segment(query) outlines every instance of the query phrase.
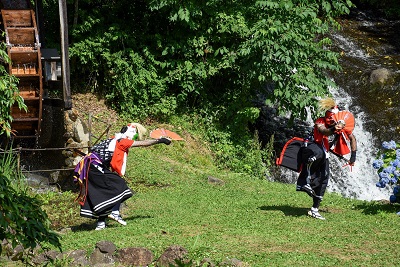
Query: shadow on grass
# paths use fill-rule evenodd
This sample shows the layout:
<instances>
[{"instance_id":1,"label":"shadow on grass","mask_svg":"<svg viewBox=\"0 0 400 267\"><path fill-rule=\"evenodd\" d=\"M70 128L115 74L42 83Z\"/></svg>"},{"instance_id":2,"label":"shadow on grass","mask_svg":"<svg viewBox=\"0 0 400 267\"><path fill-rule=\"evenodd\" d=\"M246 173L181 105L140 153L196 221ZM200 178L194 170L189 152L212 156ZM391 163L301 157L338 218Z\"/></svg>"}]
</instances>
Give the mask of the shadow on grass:
<instances>
[{"instance_id":1,"label":"shadow on grass","mask_svg":"<svg viewBox=\"0 0 400 267\"><path fill-rule=\"evenodd\" d=\"M388 202L378 201L373 201L369 202L366 202L359 205L356 205L355 208L359 210L362 210L362 213L368 215L373 215L384 212L387 213L396 213L400 211L400 206L397 204L391 204L387 201Z\"/></svg>"},{"instance_id":2,"label":"shadow on grass","mask_svg":"<svg viewBox=\"0 0 400 267\"><path fill-rule=\"evenodd\" d=\"M259 207L260 210L269 211L279 211L283 212L285 216L295 216L297 217L307 215L309 208L304 208L296 207L285 205L279 205L277 206L263 206Z\"/></svg>"},{"instance_id":3,"label":"shadow on grass","mask_svg":"<svg viewBox=\"0 0 400 267\"><path fill-rule=\"evenodd\" d=\"M93 223L83 223L79 225L73 226L71 228L72 232L91 231L95 229L97 224L97 220L93 220ZM147 215L143 215L141 216L140 215L136 216L124 217L124 221L125 219L127 222L140 219L154 218L151 216ZM118 225L118 223L110 219L107 219L107 228L111 228L119 226Z\"/></svg>"}]
</instances>

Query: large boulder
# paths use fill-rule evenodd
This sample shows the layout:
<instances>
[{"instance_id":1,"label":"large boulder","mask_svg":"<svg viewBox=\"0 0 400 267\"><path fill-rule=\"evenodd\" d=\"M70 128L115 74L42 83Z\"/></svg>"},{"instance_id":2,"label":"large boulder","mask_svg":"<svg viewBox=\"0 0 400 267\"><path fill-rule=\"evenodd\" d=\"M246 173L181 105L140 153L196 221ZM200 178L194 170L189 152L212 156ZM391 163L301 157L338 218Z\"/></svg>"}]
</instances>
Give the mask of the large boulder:
<instances>
[{"instance_id":1,"label":"large boulder","mask_svg":"<svg viewBox=\"0 0 400 267\"><path fill-rule=\"evenodd\" d=\"M115 262L113 255L116 250L116 246L111 242L107 241L101 241L97 243L95 249L91 255L89 260L92 266L100 265L103 264L103 265L114 264Z\"/></svg>"},{"instance_id":2,"label":"large boulder","mask_svg":"<svg viewBox=\"0 0 400 267\"><path fill-rule=\"evenodd\" d=\"M85 250L79 249L81 250L76 250L68 252L63 253L63 255L67 258L70 263L70 266L90 266L90 263L86 256L87 252Z\"/></svg>"},{"instance_id":3,"label":"large boulder","mask_svg":"<svg viewBox=\"0 0 400 267\"><path fill-rule=\"evenodd\" d=\"M373 84L379 83L380 84L384 84L388 81L391 76L391 72L388 69L384 68L380 68L372 71L370 75L370 83Z\"/></svg>"},{"instance_id":4,"label":"large boulder","mask_svg":"<svg viewBox=\"0 0 400 267\"><path fill-rule=\"evenodd\" d=\"M164 253L158 258L156 266L159 267L163 267L178 266L176 262L177 261L179 261L183 263L187 262L186 257L188 253L188 252L184 247L176 245L172 245L164 251Z\"/></svg>"},{"instance_id":5,"label":"large boulder","mask_svg":"<svg viewBox=\"0 0 400 267\"><path fill-rule=\"evenodd\" d=\"M117 253L119 261L124 266L148 266L153 262L154 256L152 252L148 249L147 248L135 247L137 248L134 247L130 248L119 249Z\"/></svg>"}]
</instances>

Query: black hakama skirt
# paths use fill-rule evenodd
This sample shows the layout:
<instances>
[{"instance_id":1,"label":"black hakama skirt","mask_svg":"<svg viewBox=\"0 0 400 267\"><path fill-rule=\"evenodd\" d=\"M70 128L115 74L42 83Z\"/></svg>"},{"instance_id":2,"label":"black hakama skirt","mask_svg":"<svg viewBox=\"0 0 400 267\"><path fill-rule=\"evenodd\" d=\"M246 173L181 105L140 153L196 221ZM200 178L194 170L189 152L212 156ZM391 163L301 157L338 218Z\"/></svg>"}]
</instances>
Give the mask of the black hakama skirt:
<instances>
[{"instance_id":1,"label":"black hakama skirt","mask_svg":"<svg viewBox=\"0 0 400 267\"><path fill-rule=\"evenodd\" d=\"M100 217L106 216L111 213L112 209L116 204L121 203L131 197L133 193L127 185L126 181L117 174L99 166L95 166L91 163L88 175L87 188L87 194L83 207L81 205L80 216L94 219L98 219Z\"/></svg>"}]
</instances>

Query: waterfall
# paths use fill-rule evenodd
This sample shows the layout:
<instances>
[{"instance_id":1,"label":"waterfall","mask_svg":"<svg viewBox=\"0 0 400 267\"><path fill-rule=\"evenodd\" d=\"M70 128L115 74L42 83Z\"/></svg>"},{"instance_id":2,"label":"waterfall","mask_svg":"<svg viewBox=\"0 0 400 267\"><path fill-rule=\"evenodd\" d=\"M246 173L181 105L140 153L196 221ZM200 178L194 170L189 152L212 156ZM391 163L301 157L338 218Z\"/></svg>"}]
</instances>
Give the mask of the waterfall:
<instances>
[{"instance_id":1,"label":"waterfall","mask_svg":"<svg viewBox=\"0 0 400 267\"><path fill-rule=\"evenodd\" d=\"M331 175L327 190L331 192L337 192L346 197L354 198L364 200L375 200L388 199L390 194L389 188L383 189L376 187L376 183L379 179L377 172L371 165L375 158L378 149L374 146L375 140L371 132L368 131L364 126L365 114L361 109L352 103L352 98L343 90L330 88L330 90L337 103L339 103L342 108L350 111L354 114L356 123L353 133L357 140L357 159L354 166L350 168L349 166L343 167L346 163L333 155L330 155L330 170ZM348 154L346 158L350 158Z\"/></svg>"},{"instance_id":2,"label":"waterfall","mask_svg":"<svg viewBox=\"0 0 400 267\"><path fill-rule=\"evenodd\" d=\"M341 109L349 110L354 114L356 124L353 133L357 140L357 159L353 167L345 166L348 163L340 159L331 153L329 158L330 162L330 179L328 184L327 191L338 193L345 197L369 201L376 200L388 200L392 190L388 187L384 189L375 186L379 179L377 170L372 167L372 164L375 159L378 149L375 145L376 139L370 131L364 125L365 119L365 112L361 108L354 104L351 96L341 89L330 88L330 92L339 105ZM296 183L298 173L281 167L281 180L291 183ZM312 128L314 120L309 118L307 122ZM350 154L344 157L349 159Z\"/></svg>"},{"instance_id":3,"label":"waterfall","mask_svg":"<svg viewBox=\"0 0 400 267\"><path fill-rule=\"evenodd\" d=\"M340 73L332 74L332 78L339 88L328 88L331 94L342 109L348 110L354 114L356 123L354 133L357 140L357 160L351 170L349 166L343 167L345 163L334 155L330 155L330 179L327 190L329 192L336 192L346 197L369 201L383 199L388 200L393 191L390 187L379 188L375 185L379 179L377 170L373 169L372 165L382 141L390 141L390 139L400 142L400 132L398 127L400 123L397 113L399 109L400 98L399 91L400 80L398 67L400 46L398 41L400 21L389 21L371 17L372 14L355 10L350 17L338 20L342 26L342 31L332 33L333 49L341 54L340 63L343 69ZM385 68L391 71L395 82L387 84L371 84L369 78L372 71L379 68ZM282 170L281 180L291 183L295 183L298 174L289 170ZM311 127L315 118L307 120ZM394 104L390 107L387 100L391 100ZM350 154L344 157L350 158Z\"/></svg>"},{"instance_id":4,"label":"waterfall","mask_svg":"<svg viewBox=\"0 0 400 267\"><path fill-rule=\"evenodd\" d=\"M343 31L333 33L331 37L338 52L343 55L340 62L343 68L342 72L332 77L339 87L329 89L332 95L342 108L349 110L355 115L356 125L353 133L357 139L358 150L356 162L350 173L349 167L342 168L343 163L336 156L331 156L331 177L328 191L338 192L345 196L365 200L389 199L392 189L387 186L383 189L376 187L376 183L379 179L377 171L371 166L382 141L389 137L394 138L399 137L395 130L398 120L393 114L393 110L398 110L398 105L391 107L387 106L384 99L392 99L395 104L398 98L398 83L375 86L369 83L369 75L371 71L380 68L390 68L394 66L393 73L397 73L398 45L396 39L399 21L389 21L371 17L364 12L355 11L352 18L342 19Z\"/></svg>"},{"instance_id":5,"label":"waterfall","mask_svg":"<svg viewBox=\"0 0 400 267\"><path fill-rule=\"evenodd\" d=\"M357 159L353 167L345 166L347 162L337 157L331 153L329 158L330 162L330 179L328 184L327 191L338 193L345 197L369 201L376 200L388 200L392 190L388 187L383 189L375 186L379 179L377 171L371 166L375 159L378 149L374 144L376 141L372 133L366 129L364 125L366 113L358 106L353 103L352 97L340 88L330 88L330 92L339 105L341 109L349 110L354 114L356 124L353 133L357 140ZM282 168L282 175L288 183L295 183L297 179L298 173L287 169ZM309 118L307 121L312 128L314 119ZM349 159L350 154L344 157Z\"/></svg>"}]
</instances>

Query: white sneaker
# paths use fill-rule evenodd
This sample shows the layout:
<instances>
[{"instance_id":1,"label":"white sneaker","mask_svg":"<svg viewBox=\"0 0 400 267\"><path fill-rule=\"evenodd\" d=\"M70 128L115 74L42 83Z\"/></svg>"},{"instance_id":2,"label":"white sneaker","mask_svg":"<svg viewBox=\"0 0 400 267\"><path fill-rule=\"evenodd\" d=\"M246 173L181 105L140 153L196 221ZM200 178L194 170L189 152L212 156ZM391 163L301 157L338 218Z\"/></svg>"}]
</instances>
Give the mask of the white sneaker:
<instances>
[{"instance_id":1,"label":"white sneaker","mask_svg":"<svg viewBox=\"0 0 400 267\"><path fill-rule=\"evenodd\" d=\"M108 218L112 219L124 226L127 224L122 218L120 215L115 215L111 213L111 214L108 215Z\"/></svg>"},{"instance_id":2,"label":"white sneaker","mask_svg":"<svg viewBox=\"0 0 400 267\"><path fill-rule=\"evenodd\" d=\"M325 220L325 218L321 215L320 214L318 211L309 210L308 213L308 215L314 218L322 220Z\"/></svg>"},{"instance_id":3,"label":"white sneaker","mask_svg":"<svg viewBox=\"0 0 400 267\"><path fill-rule=\"evenodd\" d=\"M106 225L104 221L100 222L98 222L96 227L95 230L102 230L106 228Z\"/></svg>"}]
</instances>

